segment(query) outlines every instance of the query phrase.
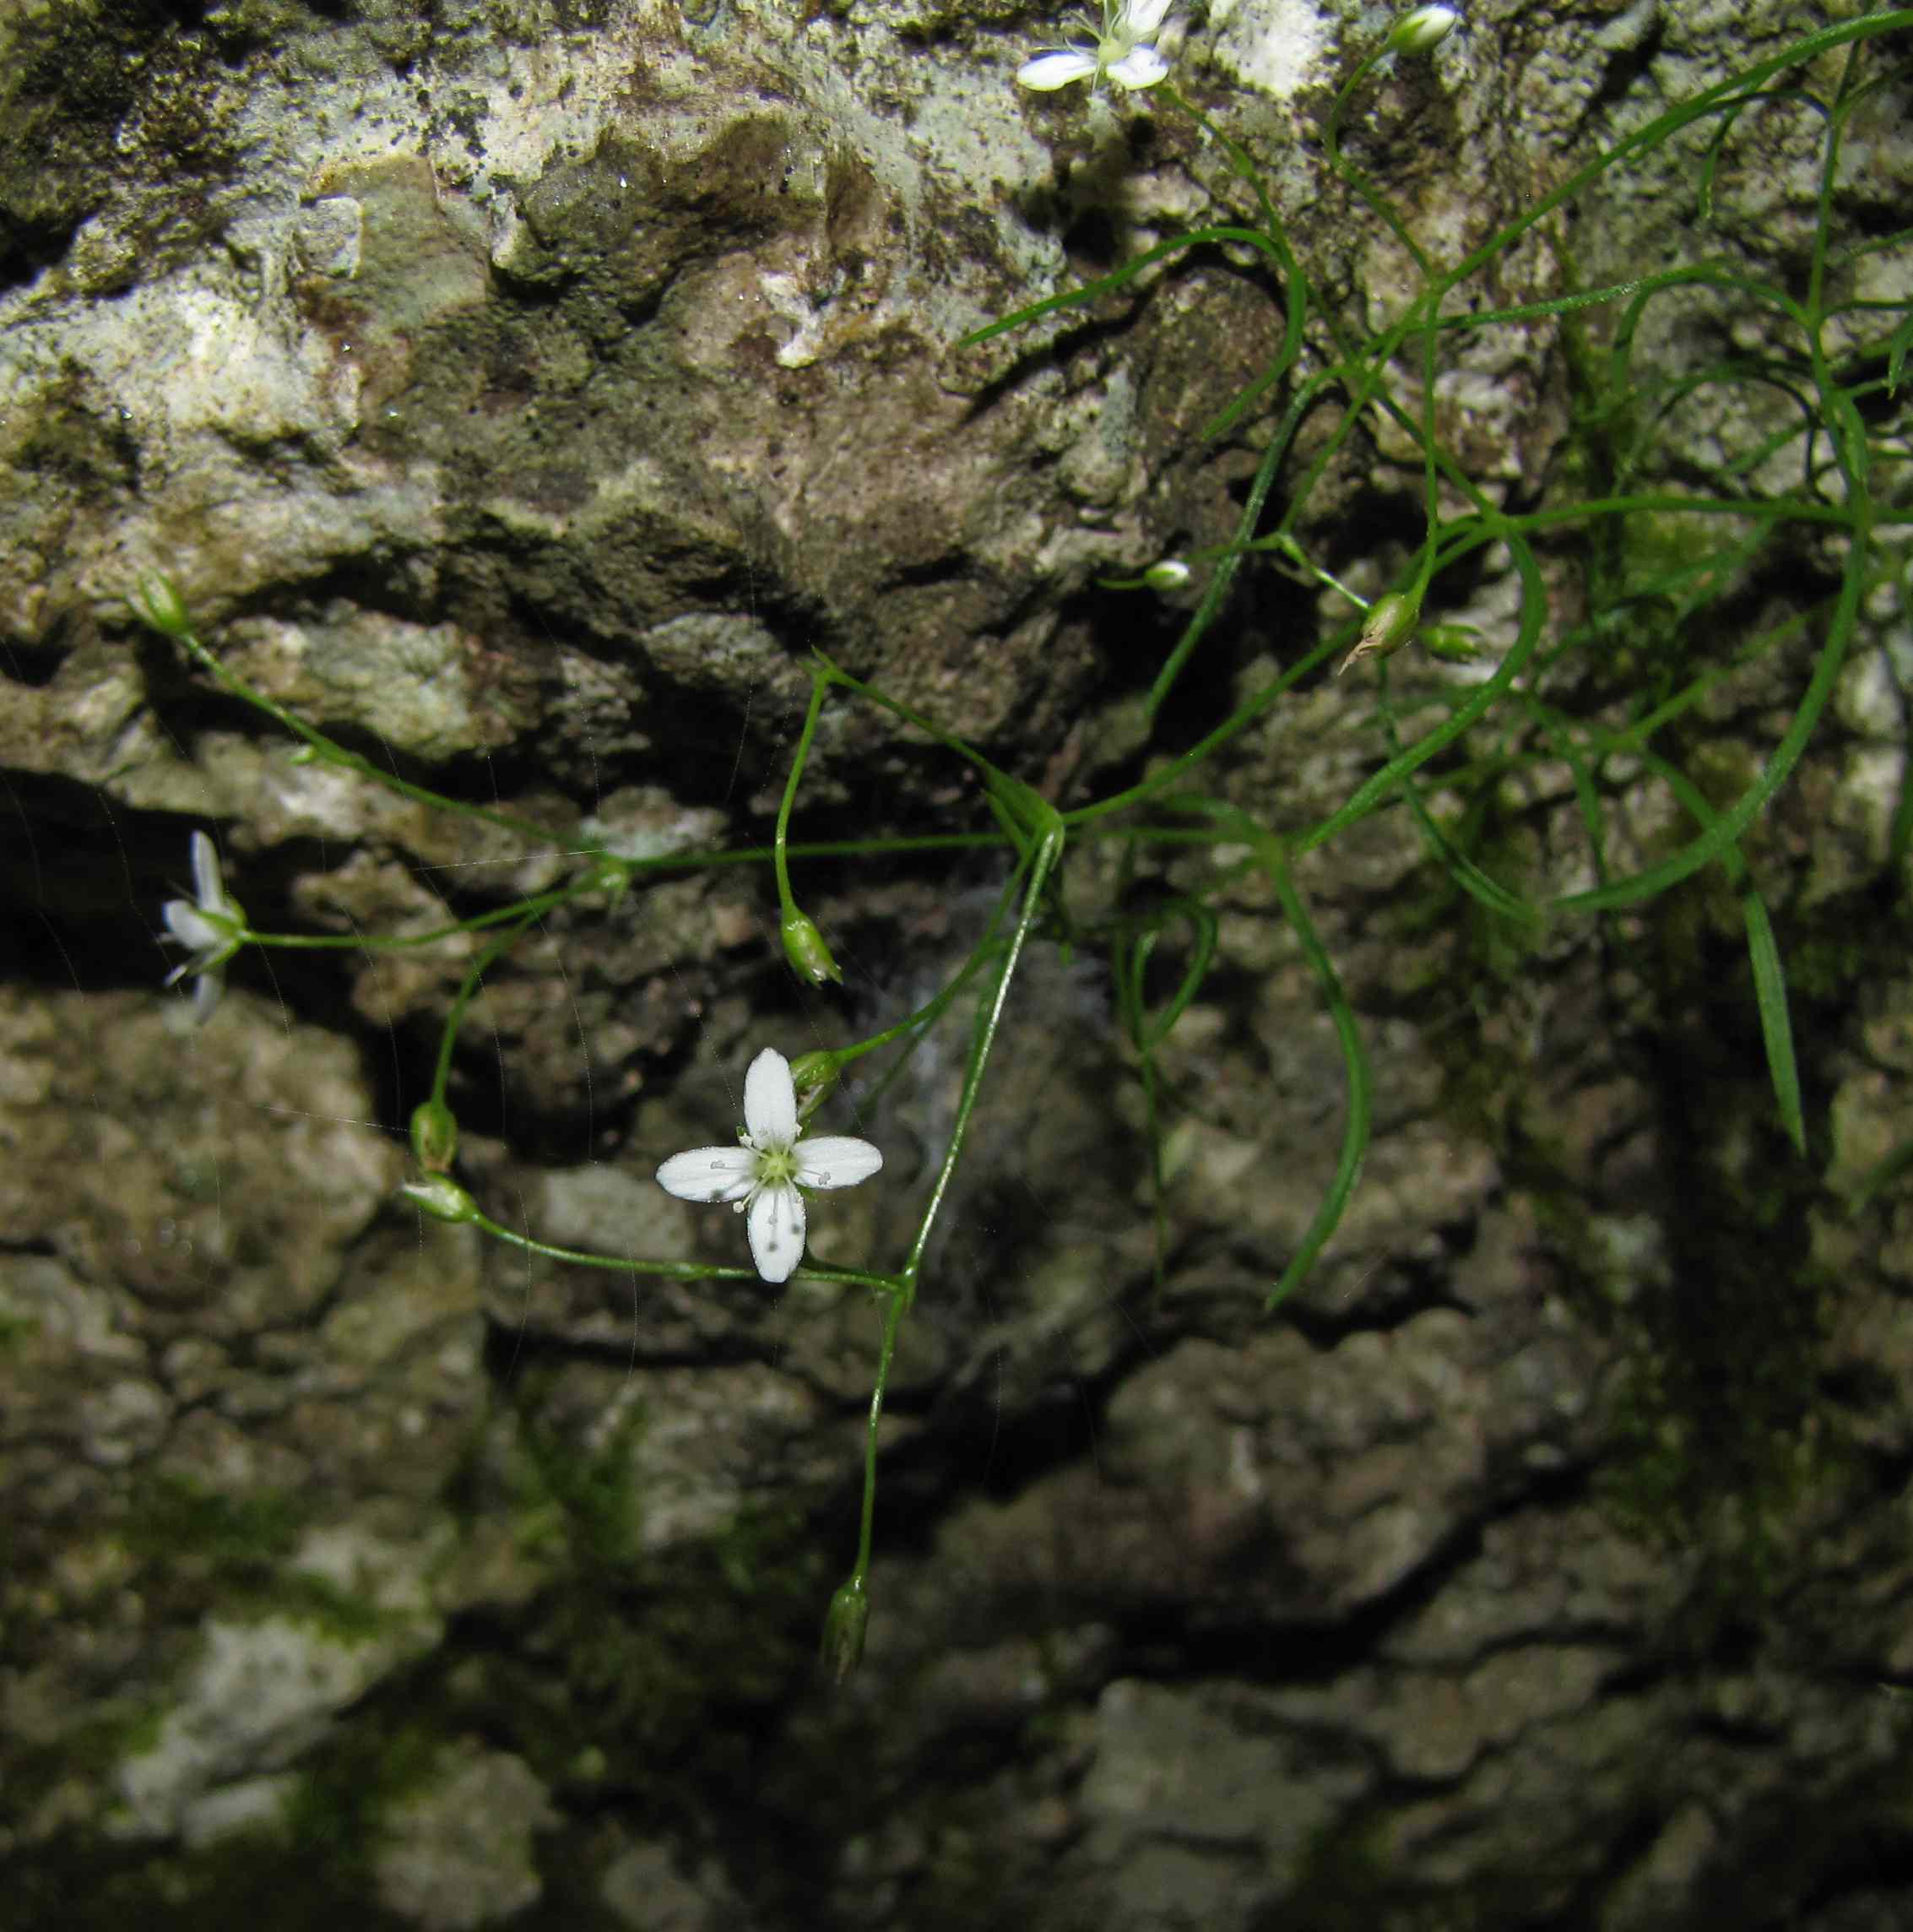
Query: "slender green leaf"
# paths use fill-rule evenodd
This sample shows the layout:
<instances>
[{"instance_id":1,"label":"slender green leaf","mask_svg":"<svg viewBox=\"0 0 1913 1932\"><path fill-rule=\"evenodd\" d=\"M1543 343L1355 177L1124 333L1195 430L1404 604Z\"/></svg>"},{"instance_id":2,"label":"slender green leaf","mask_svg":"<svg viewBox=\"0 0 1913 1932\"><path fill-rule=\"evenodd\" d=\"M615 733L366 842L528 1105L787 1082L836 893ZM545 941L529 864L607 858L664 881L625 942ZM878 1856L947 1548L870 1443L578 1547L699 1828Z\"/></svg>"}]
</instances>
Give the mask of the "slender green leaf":
<instances>
[{"instance_id":1,"label":"slender green leaf","mask_svg":"<svg viewBox=\"0 0 1913 1932\"><path fill-rule=\"evenodd\" d=\"M1807 1153L1805 1129L1783 967L1765 904L1757 890L1750 886L1742 894L1753 975L1768 1065L1782 1123L1796 1151L1804 1159Z\"/></svg>"},{"instance_id":2,"label":"slender green leaf","mask_svg":"<svg viewBox=\"0 0 1913 1932\"><path fill-rule=\"evenodd\" d=\"M1314 928L1285 862L1269 866L1269 876L1320 988L1341 1045L1347 1085L1344 1133L1335 1175L1298 1249L1265 1303L1265 1311L1271 1311L1302 1283L1335 1230L1359 1180L1371 1132L1372 1077L1356 1017L1328 955Z\"/></svg>"}]
</instances>

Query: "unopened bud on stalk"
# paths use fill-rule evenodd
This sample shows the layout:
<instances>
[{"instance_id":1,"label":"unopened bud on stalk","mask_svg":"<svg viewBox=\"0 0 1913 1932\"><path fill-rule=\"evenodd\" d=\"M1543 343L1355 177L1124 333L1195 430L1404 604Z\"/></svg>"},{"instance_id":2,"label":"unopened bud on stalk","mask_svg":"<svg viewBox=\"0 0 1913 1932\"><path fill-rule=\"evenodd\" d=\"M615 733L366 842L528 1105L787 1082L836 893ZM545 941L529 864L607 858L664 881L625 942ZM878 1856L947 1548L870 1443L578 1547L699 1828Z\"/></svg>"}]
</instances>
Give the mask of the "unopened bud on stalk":
<instances>
[{"instance_id":1,"label":"unopened bud on stalk","mask_svg":"<svg viewBox=\"0 0 1913 1932\"><path fill-rule=\"evenodd\" d=\"M821 1662L837 1684L844 1683L854 1669L863 1653L870 1606L861 1577L854 1577L834 1593L827 1615L821 1644Z\"/></svg>"},{"instance_id":2,"label":"unopened bud on stalk","mask_svg":"<svg viewBox=\"0 0 1913 1932\"><path fill-rule=\"evenodd\" d=\"M136 617L161 633L176 637L192 631L191 617L176 586L164 573L154 570L142 574L127 601Z\"/></svg>"},{"instance_id":3,"label":"unopened bud on stalk","mask_svg":"<svg viewBox=\"0 0 1913 1932\"><path fill-rule=\"evenodd\" d=\"M415 1108L410 1121L410 1142L415 1158L428 1174L442 1175L449 1171L457 1152L458 1132L456 1119L443 1102L433 1098Z\"/></svg>"},{"instance_id":4,"label":"unopened bud on stalk","mask_svg":"<svg viewBox=\"0 0 1913 1932\"><path fill-rule=\"evenodd\" d=\"M805 1124L837 1084L838 1066L836 1056L825 1050L814 1050L800 1056L790 1063L790 1073L796 1098L799 1125Z\"/></svg>"},{"instance_id":5,"label":"unopened bud on stalk","mask_svg":"<svg viewBox=\"0 0 1913 1932\"><path fill-rule=\"evenodd\" d=\"M1428 54L1446 39L1460 23L1460 16L1455 9L1440 4L1428 4L1416 8L1397 22L1388 36L1387 46L1395 51L1412 55Z\"/></svg>"},{"instance_id":6,"label":"unopened bud on stalk","mask_svg":"<svg viewBox=\"0 0 1913 1932\"><path fill-rule=\"evenodd\" d=\"M1437 659L1454 663L1470 663L1480 659L1485 648L1478 634L1471 627L1447 624L1428 626L1422 631L1419 640L1422 649Z\"/></svg>"},{"instance_id":7,"label":"unopened bud on stalk","mask_svg":"<svg viewBox=\"0 0 1913 1932\"><path fill-rule=\"evenodd\" d=\"M788 959L799 975L814 985L842 981L842 973L813 920L794 906L785 913L781 924L782 938Z\"/></svg>"},{"instance_id":8,"label":"unopened bud on stalk","mask_svg":"<svg viewBox=\"0 0 1913 1932\"><path fill-rule=\"evenodd\" d=\"M479 1218L476 1205L463 1189L444 1175L432 1175L422 1180L404 1183L399 1191L413 1201L420 1210L435 1218L454 1225L471 1222Z\"/></svg>"},{"instance_id":9,"label":"unopened bud on stalk","mask_svg":"<svg viewBox=\"0 0 1913 1932\"><path fill-rule=\"evenodd\" d=\"M615 855L603 855L594 859L590 883L615 902L621 898L631 885L632 876L631 864Z\"/></svg>"},{"instance_id":10,"label":"unopened bud on stalk","mask_svg":"<svg viewBox=\"0 0 1913 1932\"><path fill-rule=\"evenodd\" d=\"M1165 558L1153 564L1142 573L1142 581L1146 587L1158 592L1165 593L1181 589L1188 583L1191 573L1189 565L1178 558Z\"/></svg>"},{"instance_id":11,"label":"unopened bud on stalk","mask_svg":"<svg viewBox=\"0 0 1913 1932\"><path fill-rule=\"evenodd\" d=\"M1412 638L1420 616L1421 597L1418 589L1412 592L1393 592L1370 605L1361 637L1338 668L1336 676L1343 675L1357 663L1368 657L1386 657Z\"/></svg>"}]
</instances>

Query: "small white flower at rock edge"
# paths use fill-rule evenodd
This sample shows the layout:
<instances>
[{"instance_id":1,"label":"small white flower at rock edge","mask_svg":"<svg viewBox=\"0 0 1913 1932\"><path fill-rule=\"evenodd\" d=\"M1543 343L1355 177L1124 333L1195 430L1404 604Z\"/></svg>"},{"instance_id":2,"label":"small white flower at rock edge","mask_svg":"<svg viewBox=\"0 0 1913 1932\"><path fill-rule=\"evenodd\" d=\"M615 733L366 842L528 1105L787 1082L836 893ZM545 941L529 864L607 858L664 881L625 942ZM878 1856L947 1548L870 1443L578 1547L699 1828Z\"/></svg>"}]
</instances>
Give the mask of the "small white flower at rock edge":
<instances>
[{"instance_id":1,"label":"small white flower at rock edge","mask_svg":"<svg viewBox=\"0 0 1913 1932\"><path fill-rule=\"evenodd\" d=\"M703 1202L727 1202L745 1216L753 1260L762 1279L776 1284L786 1281L803 1258L807 1215L800 1189L832 1189L855 1185L880 1171L883 1158L874 1144L854 1137L823 1136L799 1139L795 1091L789 1061L772 1048L761 1050L746 1071L744 1126L738 1146L697 1148L675 1155L661 1164L655 1178L669 1192L682 1199Z\"/></svg>"},{"instance_id":2,"label":"small white flower at rock edge","mask_svg":"<svg viewBox=\"0 0 1913 1932\"><path fill-rule=\"evenodd\" d=\"M192 836L191 850L196 897L194 900L171 899L161 908L171 942L190 948L192 956L172 969L165 982L169 987L187 974L194 975L193 1018L202 1024L211 1016L223 990L225 963L247 940L247 925L243 910L225 891L216 849L207 833L196 830Z\"/></svg>"},{"instance_id":3,"label":"small white flower at rock edge","mask_svg":"<svg viewBox=\"0 0 1913 1932\"><path fill-rule=\"evenodd\" d=\"M1155 86L1168 75L1169 62L1155 45L1173 0L1103 0L1102 25L1086 19L1084 24L1095 40L1093 47L1076 46L1042 53L1021 66L1015 78L1021 85L1040 90L1054 90L1079 79L1090 79L1094 92L1106 79L1130 90Z\"/></svg>"}]
</instances>

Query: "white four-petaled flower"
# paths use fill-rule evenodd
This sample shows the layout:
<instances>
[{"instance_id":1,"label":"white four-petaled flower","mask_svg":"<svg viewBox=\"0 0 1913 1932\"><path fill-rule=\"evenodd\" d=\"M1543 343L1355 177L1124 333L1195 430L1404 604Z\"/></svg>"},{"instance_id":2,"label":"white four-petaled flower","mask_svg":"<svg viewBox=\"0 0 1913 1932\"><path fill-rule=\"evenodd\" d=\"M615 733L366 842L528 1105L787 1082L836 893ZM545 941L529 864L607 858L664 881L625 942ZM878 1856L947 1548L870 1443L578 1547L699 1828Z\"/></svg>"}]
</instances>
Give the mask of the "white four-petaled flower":
<instances>
[{"instance_id":1,"label":"white four-petaled flower","mask_svg":"<svg viewBox=\"0 0 1913 1932\"><path fill-rule=\"evenodd\" d=\"M799 1139L794 1085L787 1059L773 1049L764 1049L746 1072L744 1100L745 1123L737 1147L702 1147L675 1155L659 1165L656 1180L669 1192L683 1199L704 1202L728 1202L745 1216L752 1256L761 1278L776 1284L786 1281L802 1259L805 1241L806 1209L800 1189L829 1189L855 1185L880 1170L883 1158L874 1144L854 1137L823 1136Z\"/></svg>"},{"instance_id":2,"label":"white four-petaled flower","mask_svg":"<svg viewBox=\"0 0 1913 1932\"><path fill-rule=\"evenodd\" d=\"M1040 54L1020 67L1015 79L1025 87L1050 91L1085 78L1092 80L1093 92L1107 79L1131 91L1154 86L1168 76L1169 62L1155 45L1173 0L1103 0L1101 27L1086 19L1085 24L1094 40L1093 46L1075 46Z\"/></svg>"},{"instance_id":3,"label":"white four-petaled flower","mask_svg":"<svg viewBox=\"0 0 1913 1932\"><path fill-rule=\"evenodd\" d=\"M191 851L196 895L195 900L172 899L161 908L170 940L189 948L192 956L173 969L165 982L170 986L188 974L196 978L193 996L194 1018L202 1023L211 1016L223 990L225 963L246 942L247 930L244 912L225 891L216 849L205 832L196 830L192 835Z\"/></svg>"}]
</instances>

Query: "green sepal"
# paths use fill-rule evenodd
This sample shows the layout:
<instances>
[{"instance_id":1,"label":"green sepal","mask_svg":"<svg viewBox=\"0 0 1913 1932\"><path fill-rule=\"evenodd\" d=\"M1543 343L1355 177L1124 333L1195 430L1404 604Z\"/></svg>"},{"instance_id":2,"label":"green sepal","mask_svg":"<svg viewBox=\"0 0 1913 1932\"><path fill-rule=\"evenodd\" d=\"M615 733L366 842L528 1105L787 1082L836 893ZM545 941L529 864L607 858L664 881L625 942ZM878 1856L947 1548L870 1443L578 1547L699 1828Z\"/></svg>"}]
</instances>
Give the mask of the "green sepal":
<instances>
[{"instance_id":1,"label":"green sepal","mask_svg":"<svg viewBox=\"0 0 1913 1932\"><path fill-rule=\"evenodd\" d=\"M787 958L799 975L814 985L842 981L842 974L815 922L793 905L785 912L781 923L781 932Z\"/></svg>"},{"instance_id":2,"label":"green sepal","mask_svg":"<svg viewBox=\"0 0 1913 1932\"><path fill-rule=\"evenodd\" d=\"M837 1684L843 1684L855 1669L863 1653L871 1606L861 1576L852 1577L834 1593L826 1615L821 1649L821 1662Z\"/></svg>"},{"instance_id":3,"label":"green sepal","mask_svg":"<svg viewBox=\"0 0 1913 1932\"><path fill-rule=\"evenodd\" d=\"M424 1179L404 1183L399 1190L425 1213L453 1225L474 1222L479 1217L478 1208L467 1191L444 1175L431 1175Z\"/></svg>"},{"instance_id":4,"label":"green sepal","mask_svg":"<svg viewBox=\"0 0 1913 1932\"><path fill-rule=\"evenodd\" d=\"M456 1156L458 1140L458 1125L454 1115L443 1102L435 1098L421 1104L412 1111L409 1130L412 1150L421 1168L432 1175L447 1174Z\"/></svg>"}]
</instances>

